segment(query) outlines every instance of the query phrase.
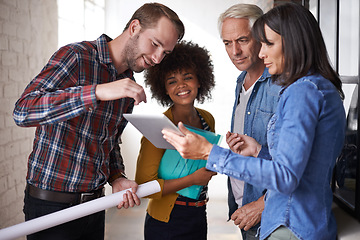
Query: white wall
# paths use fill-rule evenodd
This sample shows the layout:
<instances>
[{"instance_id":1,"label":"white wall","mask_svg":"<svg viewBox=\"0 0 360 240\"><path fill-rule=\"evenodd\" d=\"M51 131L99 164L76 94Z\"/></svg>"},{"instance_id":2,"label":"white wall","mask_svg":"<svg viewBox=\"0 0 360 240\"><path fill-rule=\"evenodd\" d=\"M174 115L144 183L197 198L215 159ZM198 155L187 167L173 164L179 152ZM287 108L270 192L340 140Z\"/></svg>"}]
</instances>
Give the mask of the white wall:
<instances>
[{"instance_id":1,"label":"white wall","mask_svg":"<svg viewBox=\"0 0 360 240\"><path fill-rule=\"evenodd\" d=\"M219 15L232 5L243 2L256 4L262 8L265 12L271 8L273 1L267 0L246 0L248 1L232 0L212 1L200 0L196 1L192 0L175 1L171 0L160 0L156 2L162 3L176 12L185 25L185 33L184 40L190 40L202 46L206 47L211 54L214 66L214 70L216 86L212 93L212 100L196 106L203 108L212 113L216 121L216 132L224 136L230 128L231 115L234 98L236 79L240 73L231 62L226 52L218 31L217 22ZM119 35L134 12L141 6L148 1L138 0L128 1L106 0L106 32L110 37L114 38ZM136 164L141 134L129 123L124 132L122 139L123 143L121 146L126 168L126 173L130 178L134 178ZM209 191L210 197L227 198L226 176L222 175L218 175L211 180L209 187ZM162 107L156 101L151 99L151 92L146 88L148 103L142 103L134 108L134 113L147 113L156 112L161 113L167 109ZM143 73L135 74L137 82L144 86L143 81Z\"/></svg>"}]
</instances>

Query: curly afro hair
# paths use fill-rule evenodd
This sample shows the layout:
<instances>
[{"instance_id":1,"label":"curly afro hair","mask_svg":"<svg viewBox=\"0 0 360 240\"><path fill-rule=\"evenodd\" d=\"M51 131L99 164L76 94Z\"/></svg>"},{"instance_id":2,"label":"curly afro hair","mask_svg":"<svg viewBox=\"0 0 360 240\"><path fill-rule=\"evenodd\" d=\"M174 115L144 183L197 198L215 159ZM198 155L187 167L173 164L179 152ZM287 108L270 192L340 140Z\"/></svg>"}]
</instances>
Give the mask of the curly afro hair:
<instances>
[{"instance_id":1,"label":"curly afro hair","mask_svg":"<svg viewBox=\"0 0 360 240\"><path fill-rule=\"evenodd\" d=\"M165 80L169 73L177 72L184 69L191 69L195 72L199 82L200 88L198 89L198 93L196 99L199 103L203 103L206 98L211 99L211 90L215 87L215 82L213 72L213 65L208 51L204 48L200 47L190 41L182 41L176 45L171 53L165 57L161 63L146 70L144 75L145 79L145 85L150 87L152 94L152 98L155 98L162 106L169 106L173 104L172 100L166 93Z\"/></svg>"}]
</instances>

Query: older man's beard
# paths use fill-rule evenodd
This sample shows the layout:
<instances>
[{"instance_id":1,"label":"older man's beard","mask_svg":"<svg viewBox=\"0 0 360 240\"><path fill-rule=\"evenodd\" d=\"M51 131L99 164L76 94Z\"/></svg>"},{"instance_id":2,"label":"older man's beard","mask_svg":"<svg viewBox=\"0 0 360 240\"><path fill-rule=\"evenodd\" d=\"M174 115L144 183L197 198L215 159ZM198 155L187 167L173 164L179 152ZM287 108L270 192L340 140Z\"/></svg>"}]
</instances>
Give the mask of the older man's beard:
<instances>
[{"instance_id":1,"label":"older man's beard","mask_svg":"<svg viewBox=\"0 0 360 240\"><path fill-rule=\"evenodd\" d=\"M145 67L139 66L136 64L136 60L139 58L138 53L138 44L139 36L138 34L134 40L130 39L125 49L125 51L126 61L129 68L130 69L133 71L138 73L143 71Z\"/></svg>"}]
</instances>

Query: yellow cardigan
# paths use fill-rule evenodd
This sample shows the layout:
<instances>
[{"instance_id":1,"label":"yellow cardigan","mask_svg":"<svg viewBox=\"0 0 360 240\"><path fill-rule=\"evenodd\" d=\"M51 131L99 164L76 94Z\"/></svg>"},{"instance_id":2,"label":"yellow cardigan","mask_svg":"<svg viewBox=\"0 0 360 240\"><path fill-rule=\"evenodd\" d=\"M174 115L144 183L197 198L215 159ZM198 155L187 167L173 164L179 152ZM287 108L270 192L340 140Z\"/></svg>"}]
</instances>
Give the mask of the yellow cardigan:
<instances>
[{"instance_id":1,"label":"yellow cardigan","mask_svg":"<svg viewBox=\"0 0 360 240\"><path fill-rule=\"evenodd\" d=\"M179 194L175 193L168 194L162 197L162 193L164 184L164 179L158 179L158 170L160 163L162 157L166 149L161 149L157 148L149 141L144 137L142 137L141 142L141 146L139 154L137 161L137 166L135 180L138 184L140 184L154 180L158 181L161 187L161 191L152 195L148 196L149 200L147 211L149 215L156 219L160 221L167 222L169 221L171 212L174 206L175 201ZM196 109L204 119L210 127L211 131L214 132L215 130L215 121L212 115L208 112L202 109L196 108ZM171 107L163 114L166 116L174 123Z\"/></svg>"}]
</instances>

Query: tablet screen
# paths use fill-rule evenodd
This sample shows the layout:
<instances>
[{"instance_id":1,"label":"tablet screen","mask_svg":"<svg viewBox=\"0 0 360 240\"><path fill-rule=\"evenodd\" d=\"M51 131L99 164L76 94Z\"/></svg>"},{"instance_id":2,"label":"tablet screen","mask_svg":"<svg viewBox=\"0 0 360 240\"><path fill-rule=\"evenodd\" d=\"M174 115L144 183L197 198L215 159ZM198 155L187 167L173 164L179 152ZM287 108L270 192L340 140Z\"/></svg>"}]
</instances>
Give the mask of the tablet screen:
<instances>
[{"instance_id":1,"label":"tablet screen","mask_svg":"<svg viewBox=\"0 0 360 240\"><path fill-rule=\"evenodd\" d=\"M151 142L155 147L165 149L176 149L163 138L162 130L165 129L172 131L180 135L183 135L177 127L163 114L153 114L149 115L141 114L123 114L123 116Z\"/></svg>"}]
</instances>

